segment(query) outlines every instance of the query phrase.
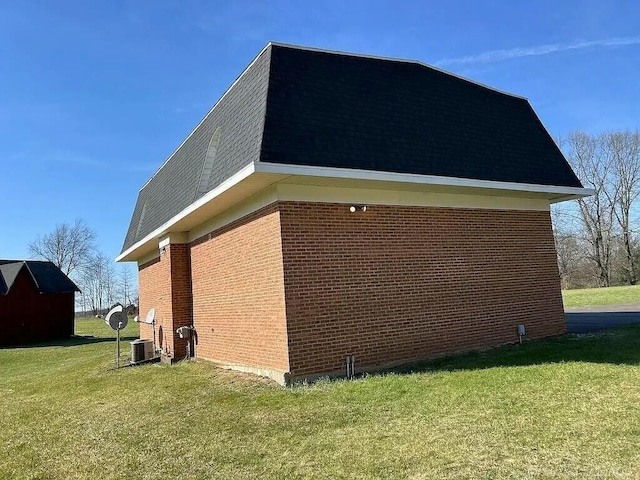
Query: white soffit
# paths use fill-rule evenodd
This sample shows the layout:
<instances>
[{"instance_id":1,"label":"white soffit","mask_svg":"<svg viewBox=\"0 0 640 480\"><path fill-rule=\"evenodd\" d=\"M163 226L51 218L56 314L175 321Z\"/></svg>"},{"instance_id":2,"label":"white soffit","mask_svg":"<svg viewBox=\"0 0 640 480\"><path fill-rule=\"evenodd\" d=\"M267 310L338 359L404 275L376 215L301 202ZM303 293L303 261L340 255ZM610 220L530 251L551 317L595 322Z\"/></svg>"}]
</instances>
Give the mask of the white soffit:
<instances>
[{"instance_id":1,"label":"white soffit","mask_svg":"<svg viewBox=\"0 0 640 480\"><path fill-rule=\"evenodd\" d=\"M116 261L134 261L158 248L158 239L171 231L187 232L214 216L218 215L231 207L284 178L284 175L274 174L255 174L255 164L252 163L209 192L127 249L116 257Z\"/></svg>"},{"instance_id":2,"label":"white soffit","mask_svg":"<svg viewBox=\"0 0 640 480\"><path fill-rule=\"evenodd\" d=\"M249 165L189 206L116 257L116 261L134 261L158 249L158 239L170 231L187 232L206 221L245 200L273 184L280 183L348 188L395 190L474 195L486 195L546 199L552 203L592 195L594 190L581 188L500 182L424 175L406 174L337 168L290 165L260 162L256 162Z\"/></svg>"},{"instance_id":3,"label":"white soffit","mask_svg":"<svg viewBox=\"0 0 640 480\"><path fill-rule=\"evenodd\" d=\"M434 186L443 187L450 192L456 188L465 189L467 193L470 193L468 189L483 189L477 194L489 194L493 191L500 192L499 195L504 195L508 192L522 192L526 196L532 193L543 194L545 198L573 196L577 198L591 195L595 192L591 189L571 187L479 180L462 178L374 171L327 167L322 167L291 165L257 162L255 172L260 173L274 173L292 176L304 176L308 180L303 180L315 185L324 181L327 186L332 184L329 182L348 180L357 181L412 184L423 190L425 186ZM291 183L301 183L300 179L291 179ZM379 188L380 185L371 184L371 188Z\"/></svg>"}]
</instances>

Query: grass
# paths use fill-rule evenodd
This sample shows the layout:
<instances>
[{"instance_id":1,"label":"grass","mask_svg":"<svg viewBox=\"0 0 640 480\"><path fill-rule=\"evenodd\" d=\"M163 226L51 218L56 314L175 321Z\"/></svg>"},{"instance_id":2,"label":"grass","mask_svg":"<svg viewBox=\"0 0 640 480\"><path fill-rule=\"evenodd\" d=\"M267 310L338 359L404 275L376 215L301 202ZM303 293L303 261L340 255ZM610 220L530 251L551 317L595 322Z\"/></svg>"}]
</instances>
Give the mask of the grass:
<instances>
[{"instance_id":1,"label":"grass","mask_svg":"<svg viewBox=\"0 0 640 480\"><path fill-rule=\"evenodd\" d=\"M100 320L79 320L76 332L95 335L93 342L0 350L0 478L55 479L98 478L104 479L281 478L515 478L639 478L640 443L640 328L634 326L595 335L570 336L430 362L409 372L367 377L352 381L322 381L314 385L283 388L265 380L217 369L204 362L185 362L172 366L157 364L114 370L112 332ZM135 337L135 324L123 333Z\"/></svg>"},{"instance_id":2,"label":"grass","mask_svg":"<svg viewBox=\"0 0 640 480\"><path fill-rule=\"evenodd\" d=\"M602 288L595 288L572 290L564 290L562 293L565 307L577 307L622 304L627 304L640 303L640 285L626 286Z\"/></svg>"}]
</instances>

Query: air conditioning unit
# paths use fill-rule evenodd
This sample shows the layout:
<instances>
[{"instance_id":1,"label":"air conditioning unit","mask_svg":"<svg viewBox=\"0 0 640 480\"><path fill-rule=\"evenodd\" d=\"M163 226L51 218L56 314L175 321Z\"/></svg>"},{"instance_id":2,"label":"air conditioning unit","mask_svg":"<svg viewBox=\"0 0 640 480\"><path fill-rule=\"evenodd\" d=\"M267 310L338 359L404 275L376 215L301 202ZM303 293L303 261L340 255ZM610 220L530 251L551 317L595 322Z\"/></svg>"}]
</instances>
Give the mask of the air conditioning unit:
<instances>
[{"instance_id":1,"label":"air conditioning unit","mask_svg":"<svg viewBox=\"0 0 640 480\"><path fill-rule=\"evenodd\" d=\"M133 364L143 362L151 359L154 357L153 346L153 341L145 339L139 339L131 342L131 363Z\"/></svg>"}]
</instances>

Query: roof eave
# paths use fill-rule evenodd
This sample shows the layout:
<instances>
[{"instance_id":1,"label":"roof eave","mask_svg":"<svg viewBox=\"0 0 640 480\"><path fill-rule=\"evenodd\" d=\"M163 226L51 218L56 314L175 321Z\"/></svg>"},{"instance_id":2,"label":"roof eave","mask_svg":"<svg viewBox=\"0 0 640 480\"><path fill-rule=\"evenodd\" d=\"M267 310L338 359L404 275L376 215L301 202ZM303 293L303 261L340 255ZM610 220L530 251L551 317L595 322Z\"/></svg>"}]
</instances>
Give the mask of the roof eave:
<instances>
[{"instance_id":1,"label":"roof eave","mask_svg":"<svg viewBox=\"0 0 640 480\"><path fill-rule=\"evenodd\" d=\"M577 200L586 197L591 196L595 194L595 190L591 189L583 188L581 193L576 193L563 195L559 195L549 199L552 204L566 201Z\"/></svg>"},{"instance_id":2,"label":"roof eave","mask_svg":"<svg viewBox=\"0 0 640 480\"><path fill-rule=\"evenodd\" d=\"M171 227L227 192L252 175L255 171L255 163L250 163L230 178L206 194L140 240L121 252L116 258L116 262L121 262L134 261L151 252L158 246L154 241L169 231Z\"/></svg>"},{"instance_id":3,"label":"roof eave","mask_svg":"<svg viewBox=\"0 0 640 480\"><path fill-rule=\"evenodd\" d=\"M449 177L349 169L343 168L302 166L260 162L256 162L248 165L230 178L122 252L115 258L117 262L136 261L158 248L158 239L169 232L186 230L198 212L206 210L213 212L212 205L224 198L224 203L231 207L235 198L243 199L285 178L293 176L358 180L377 182L405 183L462 188L474 190L502 191L507 195L511 192L527 193L548 199L552 203L584 197L594 194L593 190L584 188L503 182ZM217 211L226 207L219 204Z\"/></svg>"},{"instance_id":4,"label":"roof eave","mask_svg":"<svg viewBox=\"0 0 640 480\"><path fill-rule=\"evenodd\" d=\"M576 187L520 183L441 176L376 171L329 167L306 166L260 162L256 166L256 173L274 173L292 175L355 179L418 184L498 190L550 194L550 199L556 196L580 198L594 194L594 190Z\"/></svg>"}]
</instances>

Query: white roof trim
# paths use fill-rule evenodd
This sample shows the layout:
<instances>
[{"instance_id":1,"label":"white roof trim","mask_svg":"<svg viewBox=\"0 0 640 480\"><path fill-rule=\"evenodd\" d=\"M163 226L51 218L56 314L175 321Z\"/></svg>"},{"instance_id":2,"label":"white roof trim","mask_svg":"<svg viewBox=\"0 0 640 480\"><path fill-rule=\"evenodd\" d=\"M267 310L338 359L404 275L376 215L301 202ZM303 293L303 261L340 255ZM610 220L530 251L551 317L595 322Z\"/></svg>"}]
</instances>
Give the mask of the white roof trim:
<instances>
[{"instance_id":1,"label":"white roof trim","mask_svg":"<svg viewBox=\"0 0 640 480\"><path fill-rule=\"evenodd\" d=\"M572 187L493 181L441 176L399 173L329 167L305 166L258 162L255 171L259 173L268 173L288 175L315 176L319 177L340 178L421 184L502 190L538 193L547 193L565 196L572 196L582 197L592 195L596 192L592 189Z\"/></svg>"},{"instance_id":2,"label":"white roof trim","mask_svg":"<svg viewBox=\"0 0 640 480\"><path fill-rule=\"evenodd\" d=\"M245 179L255 172L255 164L251 163L218 186L200 198L183 210L140 240L116 257L116 262L122 261L127 256L148 242L160 236L168 231L170 227L187 216Z\"/></svg>"},{"instance_id":3,"label":"white roof trim","mask_svg":"<svg viewBox=\"0 0 640 480\"><path fill-rule=\"evenodd\" d=\"M551 194L555 196L549 199L552 203L560 201L588 196L594 194L594 190L582 188L492 181L428 175L410 174L341 168L305 166L260 162L256 162L248 165L217 187L206 194L117 256L115 261L121 261L140 247L168 232L172 226L253 174L259 173L289 176L293 175L391 182L458 187Z\"/></svg>"}]
</instances>

